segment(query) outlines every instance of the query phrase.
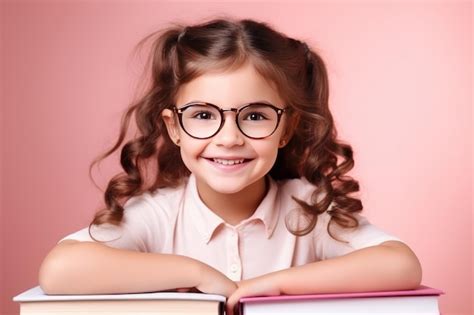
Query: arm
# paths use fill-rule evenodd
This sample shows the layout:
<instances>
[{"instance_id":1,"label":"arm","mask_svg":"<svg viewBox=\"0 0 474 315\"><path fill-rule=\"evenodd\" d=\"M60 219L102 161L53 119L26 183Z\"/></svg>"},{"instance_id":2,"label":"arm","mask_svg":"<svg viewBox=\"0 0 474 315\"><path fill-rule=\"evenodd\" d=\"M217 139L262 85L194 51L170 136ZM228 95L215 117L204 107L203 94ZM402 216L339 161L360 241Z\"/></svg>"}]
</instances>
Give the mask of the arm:
<instances>
[{"instance_id":1,"label":"arm","mask_svg":"<svg viewBox=\"0 0 474 315\"><path fill-rule=\"evenodd\" d=\"M56 245L45 258L40 268L39 275L39 283L45 294L93 294L150 292L189 287L196 287L204 292L220 294L229 296L236 287L232 281L213 268L197 260L185 256L139 252L114 248L98 243L66 240Z\"/></svg>"},{"instance_id":2,"label":"arm","mask_svg":"<svg viewBox=\"0 0 474 315\"><path fill-rule=\"evenodd\" d=\"M395 241L388 241L378 245L357 250L346 255L284 270L274 273L276 284L280 290L281 294L301 294L315 292L323 293L398 290L414 289L420 285L422 277L422 271L421 266L416 256L408 246L401 242Z\"/></svg>"},{"instance_id":3,"label":"arm","mask_svg":"<svg viewBox=\"0 0 474 315\"><path fill-rule=\"evenodd\" d=\"M346 255L311 263L274 272L251 279L238 282L238 288L228 300L228 312L232 315L232 310L240 298L245 296L291 294L326 293L353 292L414 289L420 285L422 276L421 266L416 256L411 249L402 242L394 241L388 241L378 245L356 250Z\"/></svg>"}]
</instances>

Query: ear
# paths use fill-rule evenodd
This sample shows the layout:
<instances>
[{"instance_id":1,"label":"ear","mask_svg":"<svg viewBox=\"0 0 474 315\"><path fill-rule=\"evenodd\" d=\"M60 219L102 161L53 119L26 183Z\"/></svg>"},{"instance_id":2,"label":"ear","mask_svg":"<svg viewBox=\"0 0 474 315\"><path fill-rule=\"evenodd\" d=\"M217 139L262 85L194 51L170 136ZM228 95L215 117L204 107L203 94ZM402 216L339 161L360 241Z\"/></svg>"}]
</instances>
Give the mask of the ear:
<instances>
[{"instance_id":1,"label":"ear","mask_svg":"<svg viewBox=\"0 0 474 315\"><path fill-rule=\"evenodd\" d=\"M297 127L300 120L300 116L296 113L295 115L291 117L285 127L285 131L281 138L280 139L279 148L283 148L284 147L288 144L292 137Z\"/></svg>"},{"instance_id":2,"label":"ear","mask_svg":"<svg viewBox=\"0 0 474 315\"><path fill-rule=\"evenodd\" d=\"M169 135L171 139L174 143L178 145L179 141L179 127L177 124L177 120L175 117L174 112L169 109L164 109L161 114Z\"/></svg>"}]
</instances>

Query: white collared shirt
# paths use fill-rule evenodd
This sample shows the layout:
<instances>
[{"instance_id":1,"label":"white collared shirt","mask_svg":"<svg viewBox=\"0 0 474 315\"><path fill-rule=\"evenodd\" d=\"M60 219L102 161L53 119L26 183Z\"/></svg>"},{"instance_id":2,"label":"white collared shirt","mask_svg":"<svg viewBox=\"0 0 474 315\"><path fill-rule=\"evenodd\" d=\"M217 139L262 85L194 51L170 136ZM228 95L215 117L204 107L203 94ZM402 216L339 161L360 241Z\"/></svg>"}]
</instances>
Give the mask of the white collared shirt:
<instances>
[{"instance_id":1,"label":"white collared shirt","mask_svg":"<svg viewBox=\"0 0 474 315\"><path fill-rule=\"evenodd\" d=\"M165 188L130 198L125 204L123 221L120 227L110 225L92 226L91 232L94 237L102 241L110 240L104 244L112 247L137 251L185 255L199 260L217 269L235 281L256 277L267 273L334 257L346 254L354 250L376 245L389 240L401 240L373 225L363 216L356 214L359 224L358 229L343 229L335 223L331 223L331 232L340 238L347 240L348 244L339 242L331 238L327 231L327 226L330 215L326 212L320 215L314 229L308 235L297 237L288 231L284 221L287 216L291 227L304 227L305 217L291 196L309 202L315 187L305 179L294 179L275 181L268 175L270 186L266 195L252 216L242 221L236 226L229 225L207 207L200 198L197 190L195 177L192 173L185 183L175 188ZM81 241L95 241L88 235L88 226L61 239L73 239Z\"/></svg>"}]
</instances>

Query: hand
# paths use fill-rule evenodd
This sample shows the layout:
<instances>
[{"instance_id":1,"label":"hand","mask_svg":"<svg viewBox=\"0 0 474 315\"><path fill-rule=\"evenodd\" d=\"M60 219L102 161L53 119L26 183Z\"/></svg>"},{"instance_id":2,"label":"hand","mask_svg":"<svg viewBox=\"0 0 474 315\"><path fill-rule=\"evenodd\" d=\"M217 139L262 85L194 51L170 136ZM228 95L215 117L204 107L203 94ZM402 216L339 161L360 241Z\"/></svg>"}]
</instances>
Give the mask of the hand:
<instances>
[{"instance_id":1,"label":"hand","mask_svg":"<svg viewBox=\"0 0 474 315\"><path fill-rule=\"evenodd\" d=\"M238 315L237 310L239 300L243 297L254 296L272 296L281 294L280 288L278 282L278 273L271 273L262 276L251 279L239 281L237 284L238 288L232 294L228 299L226 305L226 315Z\"/></svg>"},{"instance_id":2,"label":"hand","mask_svg":"<svg viewBox=\"0 0 474 315\"><path fill-rule=\"evenodd\" d=\"M222 295L228 297L237 289L237 284L222 273L216 269L204 263L203 262L200 266L199 278L200 280L198 284L196 285L196 289L200 291L205 293Z\"/></svg>"}]
</instances>

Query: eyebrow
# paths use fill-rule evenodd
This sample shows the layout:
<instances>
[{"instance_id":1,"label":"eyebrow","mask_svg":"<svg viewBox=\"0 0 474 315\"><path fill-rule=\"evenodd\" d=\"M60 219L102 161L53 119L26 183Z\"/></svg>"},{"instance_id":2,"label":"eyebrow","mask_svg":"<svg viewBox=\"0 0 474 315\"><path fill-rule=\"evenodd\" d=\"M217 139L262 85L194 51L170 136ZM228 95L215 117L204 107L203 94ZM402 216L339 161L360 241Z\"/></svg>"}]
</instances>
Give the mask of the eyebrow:
<instances>
[{"instance_id":1,"label":"eyebrow","mask_svg":"<svg viewBox=\"0 0 474 315\"><path fill-rule=\"evenodd\" d=\"M241 104L240 105L240 106L236 108L238 108L251 104L257 103L261 103L274 106L278 106L268 101L264 100L256 100L258 101L253 101ZM187 102L183 105L185 105L193 103L207 103L212 104L218 106L218 105L211 102L198 100L192 100L194 101Z\"/></svg>"}]
</instances>

